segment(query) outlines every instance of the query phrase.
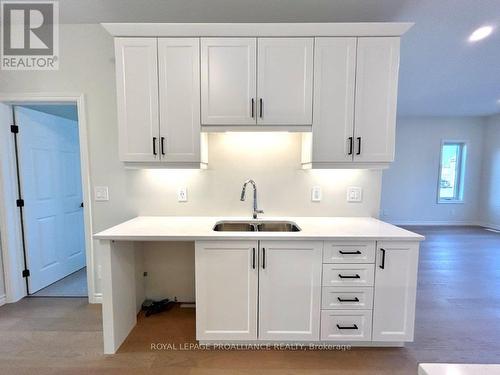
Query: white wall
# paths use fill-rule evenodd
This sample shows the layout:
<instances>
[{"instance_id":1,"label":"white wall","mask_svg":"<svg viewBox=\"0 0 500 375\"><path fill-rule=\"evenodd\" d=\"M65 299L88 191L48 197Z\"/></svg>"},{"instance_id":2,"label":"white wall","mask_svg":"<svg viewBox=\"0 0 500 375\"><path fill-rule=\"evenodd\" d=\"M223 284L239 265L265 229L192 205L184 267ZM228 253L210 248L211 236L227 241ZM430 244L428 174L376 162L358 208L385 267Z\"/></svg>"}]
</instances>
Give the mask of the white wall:
<instances>
[{"instance_id":1,"label":"white wall","mask_svg":"<svg viewBox=\"0 0 500 375\"><path fill-rule=\"evenodd\" d=\"M500 115L489 117L486 121L484 132L484 145L483 143L484 154L481 187L482 205L481 203L480 222L484 225L490 227L495 228L500 230Z\"/></svg>"},{"instance_id":2,"label":"white wall","mask_svg":"<svg viewBox=\"0 0 500 375\"><path fill-rule=\"evenodd\" d=\"M210 169L205 171L139 170L126 170L118 158L113 39L100 25L60 25L60 71L0 71L0 93L21 93L38 92L61 93L84 93L86 97L90 160L92 186L109 186L110 198L109 202L93 202L93 231L99 231L137 215L250 215L252 202L239 202L239 193L243 180L250 177L255 178L258 184L261 204L267 215L340 215L377 216L379 208L381 179L381 172L371 171L300 171L300 134L279 134L262 137L235 135L230 133L210 136L209 147ZM346 204L345 188L350 185L364 186L364 203ZM311 203L309 188L315 184L322 185L324 200L320 203ZM176 190L181 184L188 187L189 203L176 202ZM99 260L99 242L95 240L94 247L97 274ZM96 276L96 290L100 292L100 281Z\"/></svg>"},{"instance_id":3,"label":"white wall","mask_svg":"<svg viewBox=\"0 0 500 375\"><path fill-rule=\"evenodd\" d=\"M388 170L384 171L383 176L381 207L381 219L398 224L474 224L478 222L479 214L479 194L481 187L481 174L482 156L485 152L483 145L484 118L475 117L449 117L445 118L419 117L398 118L397 123L396 150L396 160ZM440 148L442 139L455 140L462 140L467 142L467 157L463 204L437 204L438 177L440 158Z\"/></svg>"}]
</instances>

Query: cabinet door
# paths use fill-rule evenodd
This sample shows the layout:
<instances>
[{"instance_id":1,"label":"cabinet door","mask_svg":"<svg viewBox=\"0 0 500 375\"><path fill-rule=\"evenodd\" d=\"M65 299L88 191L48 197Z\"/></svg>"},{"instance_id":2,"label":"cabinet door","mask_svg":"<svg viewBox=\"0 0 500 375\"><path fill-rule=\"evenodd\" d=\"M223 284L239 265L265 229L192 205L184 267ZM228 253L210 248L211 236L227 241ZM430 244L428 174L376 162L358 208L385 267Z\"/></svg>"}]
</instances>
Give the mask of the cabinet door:
<instances>
[{"instance_id":1,"label":"cabinet door","mask_svg":"<svg viewBox=\"0 0 500 375\"><path fill-rule=\"evenodd\" d=\"M415 242L378 242L375 280L373 326L373 341L412 341L414 331L415 305L417 281L418 257L419 244Z\"/></svg>"},{"instance_id":2,"label":"cabinet door","mask_svg":"<svg viewBox=\"0 0 500 375\"><path fill-rule=\"evenodd\" d=\"M159 161L158 147L159 137L158 90L157 55L157 43L156 38L115 38L117 101L119 132L119 147L120 161Z\"/></svg>"},{"instance_id":3,"label":"cabinet door","mask_svg":"<svg viewBox=\"0 0 500 375\"><path fill-rule=\"evenodd\" d=\"M314 101L313 132L313 161L320 162L348 162L353 160L353 147L352 143L354 120L354 92L356 60L356 38L315 38L314 78Z\"/></svg>"},{"instance_id":4,"label":"cabinet door","mask_svg":"<svg viewBox=\"0 0 500 375\"><path fill-rule=\"evenodd\" d=\"M313 75L313 38L258 38L258 96L259 102L258 124L281 125L312 125L312 97Z\"/></svg>"},{"instance_id":5,"label":"cabinet door","mask_svg":"<svg viewBox=\"0 0 500 375\"><path fill-rule=\"evenodd\" d=\"M261 241L259 280L259 340L318 340L321 299L321 274L322 242L306 241Z\"/></svg>"},{"instance_id":6,"label":"cabinet door","mask_svg":"<svg viewBox=\"0 0 500 375\"><path fill-rule=\"evenodd\" d=\"M199 38L159 38L158 43L160 111L160 154L162 160L176 162L200 162L200 104L199 95L200 85Z\"/></svg>"},{"instance_id":7,"label":"cabinet door","mask_svg":"<svg viewBox=\"0 0 500 375\"><path fill-rule=\"evenodd\" d=\"M399 61L399 37L367 37L358 39L356 77L355 123L355 151L354 160L365 162L392 162L394 158L397 97Z\"/></svg>"},{"instance_id":8,"label":"cabinet door","mask_svg":"<svg viewBox=\"0 0 500 375\"><path fill-rule=\"evenodd\" d=\"M255 105L256 89L256 38L201 38L201 90L202 124L207 125L223 125L256 124L256 109Z\"/></svg>"},{"instance_id":9,"label":"cabinet door","mask_svg":"<svg viewBox=\"0 0 500 375\"><path fill-rule=\"evenodd\" d=\"M257 338L257 298L258 286L257 241L196 241L195 248L196 298L196 340L253 340Z\"/></svg>"}]
</instances>

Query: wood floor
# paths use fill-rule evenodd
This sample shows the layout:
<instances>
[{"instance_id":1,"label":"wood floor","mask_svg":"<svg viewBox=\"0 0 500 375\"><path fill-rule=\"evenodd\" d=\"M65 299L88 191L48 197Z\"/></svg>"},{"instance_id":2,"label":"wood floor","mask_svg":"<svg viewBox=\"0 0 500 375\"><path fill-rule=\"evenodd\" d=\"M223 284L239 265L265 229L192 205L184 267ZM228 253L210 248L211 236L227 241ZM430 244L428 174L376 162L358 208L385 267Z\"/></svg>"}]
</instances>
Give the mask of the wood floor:
<instances>
[{"instance_id":1,"label":"wood floor","mask_svg":"<svg viewBox=\"0 0 500 375\"><path fill-rule=\"evenodd\" d=\"M421 249L415 341L404 348L354 348L348 351L198 351L180 350L178 345L187 342L194 343L194 310L177 308L163 315L140 319L139 324L115 356L102 356L100 305L87 305L86 299L42 298L26 299L16 304L0 307L0 374L227 374L264 374L268 375L299 374L358 374L415 374L418 362L445 362L500 363L500 234L473 227L442 228L414 227L410 229L428 236ZM151 343L177 344L177 350L151 350Z\"/></svg>"}]
</instances>

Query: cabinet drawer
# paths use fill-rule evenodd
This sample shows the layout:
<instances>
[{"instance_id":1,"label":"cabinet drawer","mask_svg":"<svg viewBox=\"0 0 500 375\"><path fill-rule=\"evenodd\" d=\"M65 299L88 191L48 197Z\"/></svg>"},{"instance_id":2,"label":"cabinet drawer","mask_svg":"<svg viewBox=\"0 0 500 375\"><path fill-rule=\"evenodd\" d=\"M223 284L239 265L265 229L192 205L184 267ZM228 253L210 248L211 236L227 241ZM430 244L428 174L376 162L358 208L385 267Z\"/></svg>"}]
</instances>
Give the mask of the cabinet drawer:
<instances>
[{"instance_id":1,"label":"cabinet drawer","mask_svg":"<svg viewBox=\"0 0 500 375\"><path fill-rule=\"evenodd\" d=\"M322 309L372 309L373 303L373 287L322 287Z\"/></svg>"},{"instance_id":2,"label":"cabinet drawer","mask_svg":"<svg viewBox=\"0 0 500 375\"><path fill-rule=\"evenodd\" d=\"M324 246L323 259L323 263L374 263L375 257L375 251L376 245L375 241L359 241L355 242L349 241L325 241Z\"/></svg>"},{"instance_id":3,"label":"cabinet drawer","mask_svg":"<svg viewBox=\"0 0 500 375\"><path fill-rule=\"evenodd\" d=\"M322 286L373 286L374 280L374 264L323 264L323 273Z\"/></svg>"},{"instance_id":4,"label":"cabinet drawer","mask_svg":"<svg viewBox=\"0 0 500 375\"><path fill-rule=\"evenodd\" d=\"M371 341L371 332L372 312L369 310L323 310L321 313L321 341Z\"/></svg>"}]
</instances>

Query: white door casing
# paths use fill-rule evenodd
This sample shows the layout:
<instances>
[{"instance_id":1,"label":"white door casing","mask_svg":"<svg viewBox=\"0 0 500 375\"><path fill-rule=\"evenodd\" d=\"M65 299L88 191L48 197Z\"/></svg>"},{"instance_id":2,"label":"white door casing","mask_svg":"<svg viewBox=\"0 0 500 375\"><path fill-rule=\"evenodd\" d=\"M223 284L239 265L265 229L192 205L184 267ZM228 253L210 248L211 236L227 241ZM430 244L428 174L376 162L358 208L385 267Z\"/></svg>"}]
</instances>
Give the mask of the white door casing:
<instances>
[{"instance_id":1,"label":"white door casing","mask_svg":"<svg viewBox=\"0 0 500 375\"><path fill-rule=\"evenodd\" d=\"M201 38L201 121L203 125L256 125L256 120L256 38Z\"/></svg>"},{"instance_id":2,"label":"white door casing","mask_svg":"<svg viewBox=\"0 0 500 375\"><path fill-rule=\"evenodd\" d=\"M373 341L388 341L401 342L413 340L416 296L418 261L418 252L419 246L418 242L378 242L376 258L373 323Z\"/></svg>"},{"instance_id":3,"label":"white door casing","mask_svg":"<svg viewBox=\"0 0 500 375\"><path fill-rule=\"evenodd\" d=\"M159 161L159 112L158 93L157 38L115 38L116 74L119 139L119 153L121 161L136 162Z\"/></svg>"},{"instance_id":4,"label":"white door casing","mask_svg":"<svg viewBox=\"0 0 500 375\"><path fill-rule=\"evenodd\" d=\"M258 80L257 84L258 110L258 123L265 125L312 125L313 58L313 48L314 42L313 38L258 38Z\"/></svg>"},{"instance_id":5,"label":"white door casing","mask_svg":"<svg viewBox=\"0 0 500 375\"><path fill-rule=\"evenodd\" d=\"M200 161L200 74L199 47L199 38L158 38L159 79L160 127L159 153L162 161L170 162L179 162Z\"/></svg>"},{"instance_id":6,"label":"white door casing","mask_svg":"<svg viewBox=\"0 0 500 375\"><path fill-rule=\"evenodd\" d=\"M257 241L196 241L195 246L196 300L196 340L257 340L258 260Z\"/></svg>"},{"instance_id":7,"label":"white door casing","mask_svg":"<svg viewBox=\"0 0 500 375\"><path fill-rule=\"evenodd\" d=\"M321 263L323 242L319 241L260 241L259 286L259 340L308 340L313 341L319 339L319 328L321 301Z\"/></svg>"},{"instance_id":8,"label":"white door casing","mask_svg":"<svg viewBox=\"0 0 500 375\"><path fill-rule=\"evenodd\" d=\"M82 198L79 136L78 123L29 109L16 107L16 122L19 127L19 155L22 190L22 195L25 202L24 211L25 236L28 268L30 272L29 282L30 294L84 267L86 262L85 257L85 247Z\"/></svg>"}]
</instances>

